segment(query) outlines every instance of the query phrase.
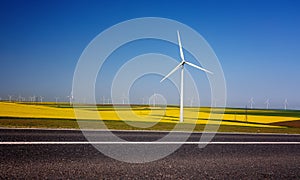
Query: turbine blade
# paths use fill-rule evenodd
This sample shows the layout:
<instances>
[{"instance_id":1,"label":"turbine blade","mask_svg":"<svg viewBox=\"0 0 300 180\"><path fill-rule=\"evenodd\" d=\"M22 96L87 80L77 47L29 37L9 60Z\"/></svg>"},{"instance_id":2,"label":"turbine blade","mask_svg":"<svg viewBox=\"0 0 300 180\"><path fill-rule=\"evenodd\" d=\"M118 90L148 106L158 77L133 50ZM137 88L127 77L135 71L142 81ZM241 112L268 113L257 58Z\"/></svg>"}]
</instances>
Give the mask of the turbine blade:
<instances>
[{"instance_id":1,"label":"turbine blade","mask_svg":"<svg viewBox=\"0 0 300 180\"><path fill-rule=\"evenodd\" d=\"M198 66L186 61L185 62L185 63L191 66L206 72L212 74L214 73L211 72L210 71Z\"/></svg>"},{"instance_id":2,"label":"turbine blade","mask_svg":"<svg viewBox=\"0 0 300 180\"><path fill-rule=\"evenodd\" d=\"M166 79L177 70L181 67L182 63L178 63L180 64L176 66L173 70L169 72L170 73L166 75L160 82L164 81Z\"/></svg>"},{"instance_id":3,"label":"turbine blade","mask_svg":"<svg viewBox=\"0 0 300 180\"><path fill-rule=\"evenodd\" d=\"M184 61L184 56L183 52L182 47L180 36L180 34L178 30L177 31L178 41L180 52L180 56L182 61Z\"/></svg>"}]
</instances>

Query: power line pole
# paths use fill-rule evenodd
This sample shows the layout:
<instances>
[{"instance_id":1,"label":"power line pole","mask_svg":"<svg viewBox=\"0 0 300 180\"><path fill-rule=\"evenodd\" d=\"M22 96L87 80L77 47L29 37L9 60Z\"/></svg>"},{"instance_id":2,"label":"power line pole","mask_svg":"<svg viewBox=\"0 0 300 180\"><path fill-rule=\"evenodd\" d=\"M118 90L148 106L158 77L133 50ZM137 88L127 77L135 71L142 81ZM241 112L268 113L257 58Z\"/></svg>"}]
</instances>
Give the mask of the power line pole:
<instances>
[{"instance_id":1,"label":"power line pole","mask_svg":"<svg viewBox=\"0 0 300 180\"><path fill-rule=\"evenodd\" d=\"M248 108L246 104L245 111L245 121L248 122Z\"/></svg>"}]
</instances>

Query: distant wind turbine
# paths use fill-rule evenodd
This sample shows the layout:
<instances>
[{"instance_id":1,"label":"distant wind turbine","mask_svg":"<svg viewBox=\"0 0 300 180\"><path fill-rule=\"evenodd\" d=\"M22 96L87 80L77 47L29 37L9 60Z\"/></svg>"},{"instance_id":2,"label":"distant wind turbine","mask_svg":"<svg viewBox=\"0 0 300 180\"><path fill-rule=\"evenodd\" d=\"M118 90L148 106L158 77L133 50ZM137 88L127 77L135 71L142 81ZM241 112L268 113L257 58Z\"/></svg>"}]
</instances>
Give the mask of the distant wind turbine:
<instances>
[{"instance_id":1,"label":"distant wind turbine","mask_svg":"<svg viewBox=\"0 0 300 180\"><path fill-rule=\"evenodd\" d=\"M73 92L71 92L69 96L67 96L69 99L69 103L71 106L74 98L73 93Z\"/></svg>"},{"instance_id":2,"label":"distant wind turbine","mask_svg":"<svg viewBox=\"0 0 300 180\"><path fill-rule=\"evenodd\" d=\"M31 102L35 102L35 98L37 98L35 96L31 96L29 97Z\"/></svg>"},{"instance_id":3,"label":"distant wind turbine","mask_svg":"<svg viewBox=\"0 0 300 180\"><path fill-rule=\"evenodd\" d=\"M22 100L22 98L20 94L17 99L19 99L17 101L21 102Z\"/></svg>"},{"instance_id":4,"label":"distant wind turbine","mask_svg":"<svg viewBox=\"0 0 300 180\"><path fill-rule=\"evenodd\" d=\"M55 97L55 99L56 105L58 102L59 97Z\"/></svg>"},{"instance_id":5,"label":"distant wind turbine","mask_svg":"<svg viewBox=\"0 0 300 180\"><path fill-rule=\"evenodd\" d=\"M156 105L156 98L157 94L155 92L153 95L149 97L149 106L151 106L151 99L152 101L152 106L155 107Z\"/></svg>"},{"instance_id":6,"label":"distant wind turbine","mask_svg":"<svg viewBox=\"0 0 300 180\"><path fill-rule=\"evenodd\" d=\"M182 122L184 121L183 116L183 99L184 95L183 91L184 79L184 65L186 64L193 67L198 69L207 73L213 74L213 73L203 68L186 61L184 57L183 51L180 38L180 34L178 30L177 32L178 44L179 46L181 62L168 74L163 78L160 82L164 81L166 79L177 70L181 68L181 78L180 95L180 122Z\"/></svg>"},{"instance_id":7,"label":"distant wind turbine","mask_svg":"<svg viewBox=\"0 0 300 180\"><path fill-rule=\"evenodd\" d=\"M153 105L151 106L155 107L156 105L156 99L157 95L155 92L153 95L149 97L148 102L149 106Z\"/></svg>"},{"instance_id":8,"label":"distant wind turbine","mask_svg":"<svg viewBox=\"0 0 300 180\"><path fill-rule=\"evenodd\" d=\"M266 106L266 109L269 109L270 102L268 98L265 102Z\"/></svg>"},{"instance_id":9,"label":"distant wind turbine","mask_svg":"<svg viewBox=\"0 0 300 180\"><path fill-rule=\"evenodd\" d=\"M72 91L69 97L69 101L70 105L72 105L74 100L74 97Z\"/></svg>"},{"instance_id":10,"label":"distant wind turbine","mask_svg":"<svg viewBox=\"0 0 300 180\"><path fill-rule=\"evenodd\" d=\"M289 100L285 99L284 104L284 109L287 110L288 101Z\"/></svg>"},{"instance_id":11,"label":"distant wind turbine","mask_svg":"<svg viewBox=\"0 0 300 180\"><path fill-rule=\"evenodd\" d=\"M37 96L33 95L35 96L32 97L34 102L37 102L38 101Z\"/></svg>"},{"instance_id":12,"label":"distant wind turbine","mask_svg":"<svg viewBox=\"0 0 300 180\"><path fill-rule=\"evenodd\" d=\"M12 100L12 95L8 95L9 99L9 102L13 101Z\"/></svg>"},{"instance_id":13,"label":"distant wind turbine","mask_svg":"<svg viewBox=\"0 0 300 180\"><path fill-rule=\"evenodd\" d=\"M126 103L126 99L129 105L128 98L125 94L123 94L122 99L122 104L124 105Z\"/></svg>"},{"instance_id":14,"label":"distant wind turbine","mask_svg":"<svg viewBox=\"0 0 300 180\"><path fill-rule=\"evenodd\" d=\"M253 97L249 100L250 106L250 108L253 109L253 104L255 104L254 101Z\"/></svg>"},{"instance_id":15,"label":"distant wind turbine","mask_svg":"<svg viewBox=\"0 0 300 180\"><path fill-rule=\"evenodd\" d=\"M105 104L105 98L106 97L102 96L102 104Z\"/></svg>"}]
</instances>

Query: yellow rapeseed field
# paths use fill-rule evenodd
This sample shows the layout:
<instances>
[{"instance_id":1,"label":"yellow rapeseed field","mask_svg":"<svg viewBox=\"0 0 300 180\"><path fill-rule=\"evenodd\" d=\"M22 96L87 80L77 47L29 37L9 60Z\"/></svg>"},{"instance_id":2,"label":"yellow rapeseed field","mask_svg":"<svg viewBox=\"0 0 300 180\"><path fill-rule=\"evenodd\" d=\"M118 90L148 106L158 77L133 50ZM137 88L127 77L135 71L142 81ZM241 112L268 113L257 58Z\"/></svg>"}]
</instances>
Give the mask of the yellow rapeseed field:
<instances>
[{"instance_id":1,"label":"yellow rapeseed field","mask_svg":"<svg viewBox=\"0 0 300 180\"><path fill-rule=\"evenodd\" d=\"M109 107L103 108L99 107L100 111L86 107L88 108L80 108L76 110L77 119L100 120L123 120L136 121L159 122L163 122L178 123L179 109L175 107L169 107L166 109L154 108L156 109L137 107L132 109L123 107L114 109ZM234 125L240 126L263 127L277 127L266 125L269 123L292 120L297 120L297 118L274 116L264 116L248 115L246 122L245 115L227 114L223 114L223 121L214 120L208 109L198 112L199 108L186 108L185 111L184 118L186 123L209 124ZM34 118L44 118L67 119L76 119L75 113L73 108L67 108L53 107L45 105L31 104L24 104L4 102L0 102L0 117L11 117ZM256 123L262 123L260 124L254 124Z\"/></svg>"},{"instance_id":2,"label":"yellow rapeseed field","mask_svg":"<svg viewBox=\"0 0 300 180\"><path fill-rule=\"evenodd\" d=\"M39 105L31 105L25 104L11 103L1 102L0 105L0 116L5 117L15 117L36 118L59 118L70 119L74 119L74 113L73 109L69 108L58 108L45 106Z\"/></svg>"}]
</instances>

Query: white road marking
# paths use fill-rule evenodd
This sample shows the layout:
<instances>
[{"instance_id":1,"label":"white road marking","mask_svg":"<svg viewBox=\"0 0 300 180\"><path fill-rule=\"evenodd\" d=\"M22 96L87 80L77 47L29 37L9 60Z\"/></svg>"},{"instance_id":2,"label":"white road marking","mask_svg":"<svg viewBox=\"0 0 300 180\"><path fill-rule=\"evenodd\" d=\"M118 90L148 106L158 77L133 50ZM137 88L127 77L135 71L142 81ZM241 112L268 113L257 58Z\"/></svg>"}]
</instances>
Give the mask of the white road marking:
<instances>
[{"instance_id":1,"label":"white road marking","mask_svg":"<svg viewBox=\"0 0 300 180\"><path fill-rule=\"evenodd\" d=\"M115 145L120 144L139 145L151 145L149 144L158 145L162 145L167 144L165 145L174 144L192 144L190 145L197 144L195 145L206 144L225 145L291 145L295 144L296 145L300 144L300 142L155 142L157 141L151 142L134 142L130 141L118 142L89 142L85 141L79 142L64 142L56 141L58 142L48 141L50 142L45 141L43 142L0 142L0 145L79 145L92 144Z\"/></svg>"}]
</instances>

